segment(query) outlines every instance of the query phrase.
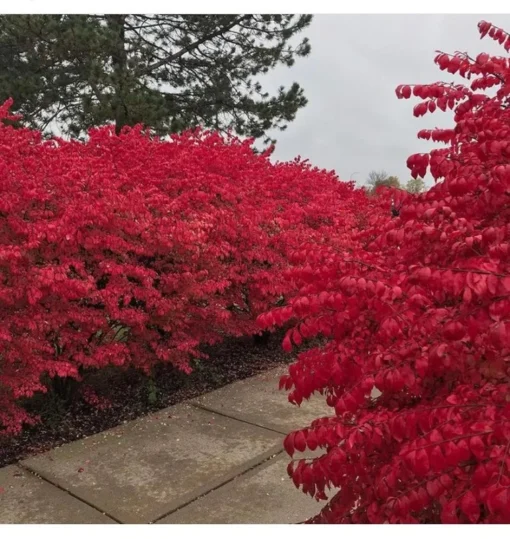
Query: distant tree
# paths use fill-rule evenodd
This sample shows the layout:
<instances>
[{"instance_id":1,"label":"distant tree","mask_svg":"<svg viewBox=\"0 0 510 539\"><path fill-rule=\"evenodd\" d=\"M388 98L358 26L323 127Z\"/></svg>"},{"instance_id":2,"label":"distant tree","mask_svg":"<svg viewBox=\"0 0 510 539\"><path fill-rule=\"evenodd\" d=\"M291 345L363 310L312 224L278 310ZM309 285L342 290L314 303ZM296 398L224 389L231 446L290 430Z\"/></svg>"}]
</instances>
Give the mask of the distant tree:
<instances>
[{"instance_id":1,"label":"distant tree","mask_svg":"<svg viewBox=\"0 0 510 539\"><path fill-rule=\"evenodd\" d=\"M398 177L396 176L389 176L386 181L381 184L390 187L394 187L399 189L402 188Z\"/></svg>"},{"instance_id":2,"label":"distant tree","mask_svg":"<svg viewBox=\"0 0 510 539\"><path fill-rule=\"evenodd\" d=\"M423 180L422 179L418 177L419 178L409 180L406 185L405 189L409 192L415 194L421 193L421 192L425 191L425 184Z\"/></svg>"},{"instance_id":3,"label":"distant tree","mask_svg":"<svg viewBox=\"0 0 510 539\"><path fill-rule=\"evenodd\" d=\"M92 126L114 123L118 132L124 127L142 123L162 134L199 126L221 130L231 129L241 136L266 137L269 130L285 128L307 102L301 87L295 82L287 88L280 87L273 96L263 90L259 78L279 65L292 66L296 58L307 56L311 49L308 39L299 36L310 24L312 15L272 15L250 14L222 15L166 15L0 15L0 104L10 97L14 99L13 111L23 114L23 124L50 133L56 126L61 133L77 136Z\"/></svg>"},{"instance_id":4,"label":"distant tree","mask_svg":"<svg viewBox=\"0 0 510 539\"><path fill-rule=\"evenodd\" d=\"M367 184L369 185L369 190L374 191L378 187L383 186L392 187L400 189L402 188L399 180L397 176L391 176L387 174L383 169L379 171L371 171L368 176Z\"/></svg>"},{"instance_id":5,"label":"distant tree","mask_svg":"<svg viewBox=\"0 0 510 539\"><path fill-rule=\"evenodd\" d=\"M368 177L367 182L368 185L373 188L377 185L384 181L388 178L388 174L385 170L381 170L377 171L374 170L369 173Z\"/></svg>"}]
</instances>

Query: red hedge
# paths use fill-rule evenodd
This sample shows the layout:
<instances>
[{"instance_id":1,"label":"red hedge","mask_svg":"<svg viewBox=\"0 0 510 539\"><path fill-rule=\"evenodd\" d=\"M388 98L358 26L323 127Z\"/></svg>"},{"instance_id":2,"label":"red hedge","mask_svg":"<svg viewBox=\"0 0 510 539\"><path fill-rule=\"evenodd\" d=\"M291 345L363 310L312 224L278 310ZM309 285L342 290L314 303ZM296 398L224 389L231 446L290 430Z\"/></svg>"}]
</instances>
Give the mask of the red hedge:
<instances>
[{"instance_id":1,"label":"red hedge","mask_svg":"<svg viewBox=\"0 0 510 539\"><path fill-rule=\"evenodd\" d=\"M213 343L226 336L256 333L255 316L273 306L282 294L293 295L292 287L281 274L289 266L288 255L296 245L326 241L351 219L351 213L342 214L339 207L354 194L353 185L339 182L334 174L314 169L302 161L272 165L267 155L255 155L249 142L225 139L214 133L187 133L164 142L139 129L127 130L118 138L109 127L91 131L89 141L42 140L39 133L7 126L9 103L0 112L0 372L0 423L8 433L17 432L24 421L31 421L15 401L46 389L47 377L80 377L83 369L116 365L149 370L158 361L170 362L188 373L190 357L198 356L200 343Z\"/></svg>"},{"instance_id":2,"label":"red hedge","mask_svg":"<svg viewBox=\"0 0 510 539\"><path fill-rule=\"evenodd\" d=\"M326 500L329 488L336 492L313 522L336 523L510 522L510 108L510 68L508 59L481 54L474 60L458 52L454 57L441 53L435 59L440 68L472 80L469 87L442 83L397 87L398 98L420 97L415 116L449 108L456 112L453 130L421 130L419 137L445 143L446 147L408 160L414 178L430 170L439 183L420 197L385 190L375 199L302 162L272 165L266 155L256 156L248 143L208 133L187 133L165 143L136 128L116 137L108 127L92 131L88 142L42 141L37 133L0 126L0 424L12 433L27 419L15 400L45 389L45 376L80 376L80 370L116 364L149 370L157 361L169 361L186 371L200 344L235 335L254 333L256 315L262 328L291 323L282 346L288 350L321 333L328 339L324 346L302 353L281 382L297 405L315 393L322 394L335 413L289 435L284 444L289 454L322 448L325 454L291 463L288 470L295 484L310 495ZM483 21L479 31L510 48L509 35ZM271 308L282 295L287 299L283 307ZM8 103L0 116L7 117Z\"/></svg>"},{"instance_id":3,"label":"red hedge","mask_svg":"<svg viewBox=\"0 0 510 539\"><path fill-rule=\"evenodd\" d=\"M287 319L294 323L283 343L286 350L319 333L329 337L326 345L301 354L280 384L290 391L289 400L298 404L318 392L334 410L334 416L319 418L308 427L292 433L284 440L288 454L321 448L326 452L311 459L300 459L289 464L289 473L297 487L319 499L327 499L326 491L333 489L333 495L314 523L510 523L510 60L481 53L475 60L458 52L454 57L441 53L435 59L440 68L472 80L469 87L444 83L397 87L398 98L419 97L424 101L414 108L415 116L448 108L455 111L455 128L419 132L420 137L446 143L446 148L411 157L408 162L414 177L430 171L439 182L427 194L405 197L394 205L401 208L397 218L375 209L365 229L350 235L338 249L315 249L305 254L308 266L288 272L299 293L288 305L258 318L263 328ZM510 47L509 35L483 21L479 31ZM497 91L486 94L482 91L493 86Z\"/></svg>"}]
</instances>

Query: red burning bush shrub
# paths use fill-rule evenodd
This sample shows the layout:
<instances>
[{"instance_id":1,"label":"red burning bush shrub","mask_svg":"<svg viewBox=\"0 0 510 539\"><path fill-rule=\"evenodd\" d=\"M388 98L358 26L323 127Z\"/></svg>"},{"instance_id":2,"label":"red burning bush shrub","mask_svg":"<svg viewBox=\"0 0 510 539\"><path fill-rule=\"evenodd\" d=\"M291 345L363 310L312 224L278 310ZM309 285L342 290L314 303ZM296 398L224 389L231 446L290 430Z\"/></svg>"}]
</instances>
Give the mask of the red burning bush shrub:
<instances>
[{"instance_id":1,"label":"red burning bush shrub","mask_svg":"<svg viewBox=\"0 0 510 539\"><path fill-rule=\"evenodd\" d=\"M483 54L474 59L459 53L453 56L440 53L435 60L441 69L471 80L468 86L440 83L418 86L399 86L398 98L420 97L423 101L413 109L416 116L448 108L455 111L454 129L421 131L419 137L447 143L445 148L410 157L408 164L415 178L429 170L439 183L424 195L403 198L399 217L374 209L364 229L353 232L338 248L315 248L306 253L307 267L291 269L287 275L299 292L286 306L259 317L263 328L289 319L293 324L282 344L286 350L319 333L329 337L326 345L301 354L280 383L289 391L289 401L299 404L314 393L321 393L335 412L333 417L319 418L308 427L290 434L284 442L288 454L322 448L326 453L290 463L288 471L297 487L321 500L329 489L337 491L313 523L510 523L510 60ZM483 21L479 31L510 47L509 35Z\"/></svg>"},{"instance_id":2,"label":"red burning bush shrub","mask_svg":"<svg viewBox=\"0 0 510 539\"><path fill-rule=\"evenodd\" d=\"M83 369L112 365L150 370L157 361L169 362L188 372L191 357L199 355L199 344L215 342L225 336L256 333L255 316L271 307L283 294L292 295L292 286L281 275L288 266L287 252L302 244L326 242L352 216L341 213L340 206L354 195L353 185L339 182L334 174L314 169L302 162L272 165L266 155L255 155L249 141L225 140L215 133L187 133L164 142L139 129L127 130L118 138L109 127L92 131L88 142L56 140L44 141L37 132L7 126L9 102L0 111L0 376L0 426L13 433L29 418L15 403L18 399L46 389L48 377L71 377L79 380Z\"/></svg>"}]
</instances>

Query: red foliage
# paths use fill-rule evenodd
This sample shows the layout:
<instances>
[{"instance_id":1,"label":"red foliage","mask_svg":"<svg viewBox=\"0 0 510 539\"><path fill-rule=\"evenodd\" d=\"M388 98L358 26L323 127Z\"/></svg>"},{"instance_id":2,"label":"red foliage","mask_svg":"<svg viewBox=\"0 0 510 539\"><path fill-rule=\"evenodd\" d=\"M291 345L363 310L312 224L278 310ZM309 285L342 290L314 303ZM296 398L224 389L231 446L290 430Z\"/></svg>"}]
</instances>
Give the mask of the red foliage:
<instances>
[{"instance_id":1,"label":"red foliage","mask_svg":"<svg viewBox=\"0 0 510 539\"><path fill-rule=\"evenodd\" d=\"M199 344L216 342L225 336L257 333L256 316L276 303L282 295L292 296L292 286L281 275L288 266L288 251L307 242L324 242L344 225L343 221L355 219L351 211L344 217L336 209L355 192L352 184L340 183L334 174L312 168L304 161L271 165L267 155L255 155L250 141L226 140L213 133L189 132L166 141L154 138L140 128L128 129L117 138L109 127L93 130L87 143L59 140L44 141L38 132L8 126L10 101L0 109L0 375L0 425L10 434L31 420L15 402L46 389L48 377L80 377L83 369L130 365L148 372L157 361L169 362L189 373L191 357L200 356Z\"/></svg>"},{"instance_id":2,"label":"red foliage","mask_svg":"<svg viewBox=\"0 0 510 539\"><path fill-rule=\"evenodd\" d=\"M314 458L293 460L288 471L297 487L319 499L327 499L327 490L334 494L313 523L510 523L510 98L510 59L480 54L475 60L460 52L453 56L440 53L435 60L439 68L471 80L469 86L442 84L397 87L398 98L420 97L422 102L413 109L416 116L450 107L455 113L455 128L447 130L420 131L419 137L445 143L447 147L409 158L408 164L415 178L429 170L438 182L429 192L418 196L402 195L400 215L391 219L383 204L371 208L365 225L345 237L337 237L328 248L316 248L306 253L307 267L292 269L287 276L298 292L288 305L258 318L262 328L284 319L292 323L283 344L286 350L319 333L327 337L326 345L301 354L280 383L289 391L289 401L298 404L318 392L334 410L334 416L316 419L308 428L289 434L284 443L289 456L307 449L323 451ZM479 26L482 36L489 35L510 50L510 36L484 21Z\"/></svg>"}]
</instances>

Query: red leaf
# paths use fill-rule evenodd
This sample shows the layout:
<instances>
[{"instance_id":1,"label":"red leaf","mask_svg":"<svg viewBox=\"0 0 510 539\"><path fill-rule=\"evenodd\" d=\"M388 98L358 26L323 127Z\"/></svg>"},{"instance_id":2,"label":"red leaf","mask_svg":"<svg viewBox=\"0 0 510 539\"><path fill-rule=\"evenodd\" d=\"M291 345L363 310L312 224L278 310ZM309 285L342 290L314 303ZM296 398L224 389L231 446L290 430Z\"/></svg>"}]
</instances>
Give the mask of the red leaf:
<instances>
[{"instance_id":1,"label":"red leaf","mask_svg":"<svg viewBox=\"0 0 510 539\"><path fill-rule=\"evenodd\" d=\"M491 24L485 21L481 21L478 25L481 39L482 38L488 33L491 28Z\"/></svg>"},{"instance_id":2,"label":"red leaf","mask_svg":"<svg viewBox=\"0 0 510 539\"><path fill-rule=\"evenodd\" d=\"M461 340L465 336L466 332L464 325L459 322L452 321L445 324L443 333L444 333L445 338L449 340L456 341Z\"/></svg>"},{"instance_id":3,"label":"red leaf","mask_svg":"<svg viewBox=\"0 0 510 539\"><path fill-rule=\"evenodd\" d=\"M480 65L484 65L489 59L489 55L486 53L480 53L476 58L476 63Z\"/></svg>"},{"instance_id":4,"label":"red leaf","mask_svg":"<svg viewBox=\"0 0 510 539\"><path fill-rule=\"evenodd\" d=\"M334 473L340 469L342 465L345 461L345 455L343 451L339 448L334 448L328 455L329 457L328 462L331 469Z\"/></svg>"},{"instance_id":5,"label":"red leaf","mask_svg":"<svg viewBox=\"0 0 510 539\"><path fill-rule=\"evenodd\" d=\"M471 523L475 523L479 520L480 516L480 508L478 503L474 495L471 491L467 491L465 495L461 498L459 506L463 513L464 513Z\"/></svg>"},{"instance_id":6,"label":"red leaf","mask_svg":"<svg viewBox=\"0 0 510 539\"><path fill-rule=\"evenodd\" d=\"M450 476L445 474L443 474L439 479L440 482L446 490L449 490L451 487L453 483L453 482Z\"/></svg>"},{"instance_id":7,"label":"red leaf","mask_svg":"<svg viewBox=\"0 0 510 539\"><path fill-rule=\"evenodd\" d=\"M440 484L437 480L427 481L426 488L427 492L432 499L436 499L443 491L444 490Z\"/></svg>"},{"instance_id":8,"label":"red leaf","mask_svg":"<svg viewBox=\"0 0 510 539\"><path fill-rule=\"evenodd\" d=\"M306 441L309 449L313 452L318 446L318 442L317 437L314 431L309 431L307 437Z\"/></svg>"},{"instance_id":9,"label":"red leaf","mask_svg":"<svg viewBox=\"0 0 510 539\"><path fill-rule=\"evenodd\" d=\"M462 439L457 442L457 449L459 456L460 461L465 461L470 459L471 453L469 449L468 442L464 439Z\"/></svg>"},{"instance_id":10,"label":"red leaf","mask_svg":"<svg viewBox=\"0 0 510 539\"><path fill-rule=\"evenodd\" d=\"M485 453L485 446L482 440L479 436L475 436L469 439L469 447L474 456L479 460L483 460Z\"/></svg>"},{"instance_id":11,"label":"red leaf","mask_svg":"<svg viewBox=\"0 0 510 539\"><path fill-rule=\"evenodd\" d=\"M441 522L444 524L458 524L459 520L457 514L457 500L452 500L442 506L441 515Z\"/></svg>"},{"instance_id":12,"label":"red leaf","mask_svg":"<svg viewBox=\"0 0 510 539\"><path fill-rule=\"evenodd\" d=\"M472 293L470 288L468 287L467 287L464 289L463 298L464 303L468 304L471 302L472 298Z\"/></svg>"},{"instance_id":13,"label":"red leaf","mask_svg":"<svg viewBox=\"0 0 510 539\"><path fill-rule=\"evenodd\" d=\"M291 433L285 437L283 442L284 448L288 455L292 457L294 453L295 449L294 443L295 433Z\"/></svg>"},{"instance_id":14,"label":"red leaf","mask_svg":"<svg viewBox=\"0 0 510 539\"><path fill-rule=\"evenodd\" d=\"M302 338L298 330L296 329L295 328L292 334L292 335L294 342L297 346L300 346L302 343Z\"/></svg>"},{"instance_id":15,"label":"red leaf","mask_svg":"<svg viewBox=\"0 0 510 539\"><path fill-rule=\"evenodd\" d=\"M498 513L504 511L508 514L508 509L510 506L510 489L507 487L500 487L498 488L493 488L489 491L487 499L487 507L491 513Z\"/></svg>"},{"instance_id":16,"label":"red leaf","mask_svg":"<svg viewBox=\"0 0 510 539\"><path fill-rule=\"evenodd\" d=\"M444 446L445 458L447 465L452 466L456 466L460 461L460 455L456 445L451 441L447 441Z\"/></svg>"},{"instance_id":17,"label":"red leaf","mask_svg":"<svg viewBox=\"0 0 510 539\"><path fill-rule=\"evenodd\" d=\"M430 465L429 458L425 449L421 449L416 452L416 456L415 467L416 471L419 476L426 476L429 471Z\"/></svg>"},{"instance_id":18,"label":"red leaf","mask_svg":"<svg viewBox=\"0 0 510 539\"><path fill-rule=\"evenodd\" d=\"M486 487L489 480L489 475L485 464L479 464L476 468L474 473L472 477L472 482L475 487Z\"/></svg>"},{"instance_id":19,"label":"red leaf","mask_svg":"<svg viewBox=\"0 0 510 539\"><path fill-rule=\"evenodd\" d=\"M314 488L314 479L313 472L311 466L307 465L306 464L303 468L302 475L302 482L304 486L306 486L310 494L313 495L312 489Z\"/></svg>"},{"instance_id":20,"label":"red leaf","mask_svg":"<svg viewBox=\"0 0 510 539\"><path fill-rule=\"evenodd\" d=\"M445 469L447 465L447 463L445 458L439 445L432 448L430 455L430 462L432 470L439 472Z\"/></svg>"},{"instance_id":21,"label":"red leaf","mask_svg":"<svg viewBox=\"0 0 510 539\"><path fill-rule=\"evenodd\" d=\"M297 432L294 438L294 445L296 449L300 452L304 452L306 449L306 439L304 434L303 431L298 431L300 432Z\"/></svg>"},{"instance_id":22,"label":"red leaf","mask_svg":"<svg viewBox=\"0 0 510 539\"><path fill-rule=\"evenodd\" d=\"M292 345L291 340L289 335L286 335L284 339L283 340L282 346L284 351L289 352L293 351L292 350Z\"/></svg>"}]
</instances>

